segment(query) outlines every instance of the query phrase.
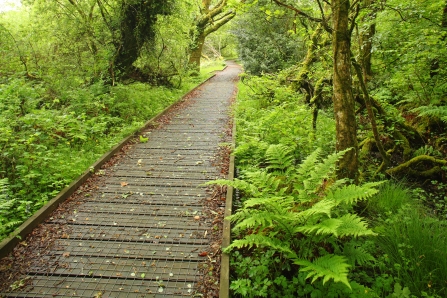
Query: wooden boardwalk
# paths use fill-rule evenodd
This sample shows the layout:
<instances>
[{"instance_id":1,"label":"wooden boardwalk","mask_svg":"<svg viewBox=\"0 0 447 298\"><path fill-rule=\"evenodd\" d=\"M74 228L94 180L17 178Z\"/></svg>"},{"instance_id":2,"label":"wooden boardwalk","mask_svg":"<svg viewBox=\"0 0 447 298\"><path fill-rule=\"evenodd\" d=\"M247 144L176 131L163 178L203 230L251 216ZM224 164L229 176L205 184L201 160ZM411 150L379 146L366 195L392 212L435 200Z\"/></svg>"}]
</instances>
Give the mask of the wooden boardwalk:
<instances>
[{"instance_id":1,"label":"wooden boardwalk","mask_svg":"<svg viewBox=\"0 0 447 298\"><path fill-rule=\"evenodd\" d=\"M230 100L235 91L235 79L240 71L238 66L232 64L201 87L197 95L190 99L191 103L175 113L170 122L157 129L145 132L148 142L134 144L122 159L109 169L104 177L104 183L74 210L70 210L66 216L51 218L44 225L64 225L64 231L49 252L40 256L41 260L31 267L27 275L28 285L11 292L1 294L7 297L177 297L193 296L199 277L198 266L206 258L199 254L207 250L212 226L202 220L202 200L208 196L207 189L203 184L220 176L220 168L215 165L215 157L227 123Z\"/></svg>"}]
</instances>

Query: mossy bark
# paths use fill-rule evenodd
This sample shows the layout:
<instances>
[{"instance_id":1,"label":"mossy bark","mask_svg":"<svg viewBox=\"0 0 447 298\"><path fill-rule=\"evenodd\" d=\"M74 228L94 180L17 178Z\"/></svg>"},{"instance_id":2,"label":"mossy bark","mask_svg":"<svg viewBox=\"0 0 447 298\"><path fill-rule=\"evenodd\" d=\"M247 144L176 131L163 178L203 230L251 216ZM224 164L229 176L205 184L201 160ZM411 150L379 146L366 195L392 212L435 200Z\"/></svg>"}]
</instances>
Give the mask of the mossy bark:
<instances>
[{"instance_id":1,"label":"mossy bark","mask_svg":"<svg viewBox=\"0 0 447 298\"><path fill-rule=\"evenodd\" d=\"M127 1L123 2L121 12L122 16L119 26L120 38L115 42L116 52L113 63L114 68L120 72L121 76L128 74L129 72L133 70L133 64L139 56L141 50L146 43L154 42L155 36L155 24L157 20L157 15L162 14L168 14L172 1L161 1L149 0L145 1L141 0L137 0L133 1Z\"/></svg>"},{"instance_id":2,"label":"mossy bark","mask_svg":"<svg viewBox=\"0 0 447 298\"><path fill-rule=\"evenodd\" d=\"M207 36L216 31L235 17L236 13L232 10L226 11L227 5L227 0L220 0L215 5L211 5L211 0L202 0L200 10L201 14L196 18L193 24L191 34L191 43L189 51L190 56L189 61L190 67L196 71L200 71L201 57L204 43Z\"/></svg>"},{"instance_id":3,"label":"mossy bark","mask_svg":"<svg viewBox=\"0 0 447 298\"><path fill-rule=\"evenodd\" d=\"M386 152L382 144L378 130L376 122L376 118L372 106L371 100L365 84L363 76L361 67L352 56L352 63L357 75L363 93L365 105L369 116L374 137L376 145L381 155L383 162L379 169L379 171L385 170L390 162L389 157Z\"/></svg>"},{"instance_id":4,"label":"mossy bark","mask_svg":"<svg viewBox=\"0 0 447 298\"><path fill-rule=\"evenodd\" d=\"M357 182L358 172L358 152L357 133L355 113L355 103L352 91L351 66L351 32L349 28L349 15L350 1L342 0L332 0L333 22L333 56L334 60L333 73L333 93L334 111L336 123L336 150L340 151L351 148L343 157L339 162L337 174L339 178L350 178Z\"/></svg>"},{"instance_id":5,"label":"mossy bark","mask_svg":"<svg viewBox=\"0 0 447 298\"><path fill-rule=\"evenodd\" d=\"M387 170L386 173L392 176L401 175L408 175L420 177L429 177L441 171L441 166L447 166L447 161L442 159L437 159L434 157L426 155L421 155L416 157L415 157L406 162L395 167ZM434 166L427 170L415 170L414 167L423 163L428 163Z\"/></svg>"}]
</instances>

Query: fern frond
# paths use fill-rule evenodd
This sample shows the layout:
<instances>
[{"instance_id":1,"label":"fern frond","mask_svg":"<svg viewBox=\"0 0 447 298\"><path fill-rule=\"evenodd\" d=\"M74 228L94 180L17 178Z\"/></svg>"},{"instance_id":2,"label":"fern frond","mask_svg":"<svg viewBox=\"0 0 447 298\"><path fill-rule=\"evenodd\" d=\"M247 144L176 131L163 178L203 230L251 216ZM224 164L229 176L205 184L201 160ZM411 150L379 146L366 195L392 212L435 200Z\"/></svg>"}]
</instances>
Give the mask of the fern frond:
<instances>
[{"instance_id":1,"label":"fern frond","mask_svg":"<svg viewBox=\"0 0 447 298\"><path fill-rule=\"evenodd\" d=\"M282 191L281 190L281 185L282 181L275 176L274 174L263 171L258 171L254 172L249 172L245 174L250 183L257 189L257 193L270 194L281 195Z\"/></svg>"},{"instance_id":2,"label":"fern frond","mask_svg":"<svg viewBox=\"0 0 447 298\"><path fill-rule=\"evenodd\" d=\"M274 213L270 211L253 211L245 213L245 218L238 222L233 228L235 232L242 230L257 228L261 230L268 228L273 228L279 225L278 223L285 225L291 221L292 217L291 215L287 213L283 215Z\"/></svg>"},{"instance_id":3,"label":"fern frond","mask_svg":"<svg viewBox=\"0 0 447 298\"><path fill-rule=\"evenodd\" d=\"M315 216L316 215L323 215L327 217L331 217L331 213L332 209L336 206L335 202L325 199L323 199L315 204L310 208L306 210L294 214L295 217L297 222L304 222L308 220L310 218Z\"/></svg>"},{"instance_id":4,"label":"fern frond","mask_svg":"<svg viewBox=\"0 0 447 298\"><path fill-rule=\"evenodd\" d=\"M350 150L351 149L347 149L342 151L334 153L330 155L325 159L321 162L315 165L315 166L311 173L310 179L317 182L322 182L325 178L329 178L329 174L330 175L335 171L337 162L341 159L346 152Z\"/></svg>"},{"instance_id":5,"label":"fern frond","mask_svg":"<svg viewBox=\"0 0 447 298\"><path fill-rule=\"evenodd\" d=\"M284 145L279 144L275 145L270 145L266 151L265 156L269 164L267 167L267 169L284 173L287 173L294 165L294 158L292 154L290 149Z\"/></svg>"},{"instance_id":6,"label":"fern frond","mask_svg":"<svg viewBox=\"0 0 447 298\"><path fill-rule=\"evenodd\" d=\"M23 222L20 221L12 221L2 224L2 228L11 228L17 226Z\"/></svg>"},{"instance_id":7,"label":"fern frond","mask_svg":"<svg viewBox=\"0 0 447 298\"><path fill-rule=\"evenodd\" d=\"M305 196L311 196L316 193L320 190L322 186L334 173L336 168L336 164L338 161L349 149L336 153L330 155L325 159L320 162L318 162L317 158L319 154L319 148L314 153L309 156L305 161L305 168L299 168L298 171L301 179L294 185L297 190L299 190L299 200L307 200ZM304 169L309 172L306 173L300 172ZM318 154L314 155L317 151ZM303 187L300 186L301 182Z\"/></svg>"},{"instance_id":8,"label":"fern frond","mask_svg":"<svg viewBox=\"0 0 447 298\"><path fill-rule=\"evenodd\" d=\"M423 116L440 119L441 120L445 122L446 122L447 118L447 106L422 106L411 110L414 112L418 112L420 117Z\"/></svg>"},{"instance_id":9,"label":"fern frond","mask_svg":"<svg viewBox=\"0 0 447 298\"><path fill-rule=\"evenodd\" d=\"M11 212L11 208L15 202L16 200L17 199L8 198L8 191L9 185L8 180L9 179L5 178L4 179L0 179L0 214L10 214Z\"/></svg>"},{"instance_id":10,"label":"fern frond","mask_svg":"<svg viewBox=\"0 0 447 298\"><path fill-rule=\"evenodd\" d=\"M321 148L317 148L316 150L309 155L304 160L299 166L297 170L297 172L300 176L300 180L303 181L307 178L311 176L310 175L314 168L316 163L317 163L322 151Z\"/></svg>"},{"instance_id":11,"label":"fern frond","mask_svg":"<svg viewBox=\"0 0 447 298\"><path fill-rule=\"evenodd\" d=\"M8 179L6 178L2 178L4 179L0 179L0 200L3 200L7 198L6 192L8 191L8 184L9 186Z\"/></svg>"},{"instance_id":12,"label":"fern frond","mask_svg":"<svg viewBox=\"0 0 447 298\"><path fill-rule=\"evenodd\" d=\"M344 246L343 251L343 255L347 258L347 262L352 266L356 263L361 266L370 262L374 261L375 259L372 255L367 252L364 248L360 246L356 246L356 245L352 243L349 243Z\"/></svg>"},{"instance_id":13,"label":"fern frond","mask_svg":"<svg viewBox=\"0 0 447 298\"><path fill-rule=\"evenodd\" d=\"M253 246L262 247L268 247L275 250L279 252L287 255L288 257L293 259L296 258L296 254L289 248L289 243L285 243L280 240L266 236L257 234L251 234L239 240L235 240L223 251L229 253L233 248L246 248L244 247L252 248Z\"/></svg>"},{"instance_id":14,"label":"fern frond","mask_svg":"<svg viewBox=\"0 0 447 298\"><path fill-rule=\"evenodd\" d=\"M16 200L14 199L12 199L8 201L0 201L0 214L9 214L11 212L11 208L15 202Z\"/></svg>"},{"instance_id":15,"label":"fern frond","mask_svg":"<svg viewBox=\"0 0 447 298\"><path fill-rule=\"evenodd\" d=\"M338 232L337 231L338 227L343 223L340 219L330 218L329 218L317 224L301 226L294 229L295 232L298 232L306 234L311 234L315 233L317 235L333 235L337 236Z\"/></svg>"},{"instance_id":16,"label":"fern frond","mask_svg":"<svg viewBox=\"0 0 447 298\"><path fill-rule=\"evenodd\" d=\"M291 209L293 201L293 197L290 196L286 197L278 196L274 196L272 197L267 197L251 198L245 201L244 204L244 208L252 208L256 206L259 208L274 209L276 213L277 212L279 211L283 213L284 213Z\"/></svg>"},{"instance_id":17,"label":"fern frond","mask_svg":"<svg viewBox=\"0 0 447 298\"><path fill-rule=\"evenodd\" d=\"M345 178L341 179L339 179L328 185L326 189L326 192L340 188L347 184L349 181L349 179Z\"/></svg>"},{"instance_id":18,"label":"fern frond","mask_svg":"<svg viewBox=\"0 0 447 298\"><path fill-rule=\"evenodd\" d=\"M301 266L300 271L309 272L305 279L312 277L312 283L319 278L323 278L323 285L332 278L336 282L341 282L347 286L347 287L351 288L347 277L348 275L348 269L350 266L347 262L346 258L342 256L334 255L326 255L312 261L312 262L305 260L298 259L293 261L294 263Z\"/></svg>"},{"instance_id":19,"label":"fern frond","mask_svg":"<svg viewBox=\"0 0 447 298\"><path fill-rule=\"evenodd\" d=\"M369 198L378 192L378 189L372 188L381 184L381 182L377 182L375 183L369 183L359 186L351 184L352 185L346 185L341 188L339 188L334 191L328 191L327 196L327 200L333 200L338 205L343 203L349 205L351 205L361 200L365 200L365 199Z\"/></svg>"},{"instance_id":20,"label":"fern frond","mask_svg":"<svg viewBox=\"0 0 447 298\"><path fill-rule=\"evenodd\" d=\"M366 222L362 221L362 218L354 214L346 214L338 219L342 220L342 224L338 228L338 233L339 237L350 236L356 237L363 236L373 236L378 235L368 228Z\"/></svg>"}]
</instances>

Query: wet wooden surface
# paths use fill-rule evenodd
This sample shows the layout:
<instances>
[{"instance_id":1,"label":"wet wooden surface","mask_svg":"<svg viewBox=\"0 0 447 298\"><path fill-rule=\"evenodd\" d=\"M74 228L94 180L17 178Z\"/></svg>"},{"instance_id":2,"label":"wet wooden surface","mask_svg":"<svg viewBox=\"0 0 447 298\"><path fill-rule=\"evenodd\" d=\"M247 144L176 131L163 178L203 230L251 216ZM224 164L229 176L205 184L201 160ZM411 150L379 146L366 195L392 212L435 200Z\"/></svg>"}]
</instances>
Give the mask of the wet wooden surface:
<instances>
[{"instance_id":1,"label":"wet wooden surface","mask_svg":"<svg viewBox=\"0 0 447 298\"><path fill-rule=\"evenodd\" d=\"M179 297L192 296L195 292L194 286L200 278L198 267L206 256L201 256L201 252L207 249L211 226L201 220L202 210L202 201L210 195L204 183L222 176L215 157L229 116L229 102L235 90L235 80L240 68L230 66L199 89L196 96L190 99L191 103L176 113L170 122L157 129L143 133L149 140L145 143L138 143L106 173L105 183L74 210L61 218L47 219L46 225L64 224L67 228L49 252L33 265L25 279L29 280L29 285L3 295L7 297Z\"/></svg>"}]
</instances>

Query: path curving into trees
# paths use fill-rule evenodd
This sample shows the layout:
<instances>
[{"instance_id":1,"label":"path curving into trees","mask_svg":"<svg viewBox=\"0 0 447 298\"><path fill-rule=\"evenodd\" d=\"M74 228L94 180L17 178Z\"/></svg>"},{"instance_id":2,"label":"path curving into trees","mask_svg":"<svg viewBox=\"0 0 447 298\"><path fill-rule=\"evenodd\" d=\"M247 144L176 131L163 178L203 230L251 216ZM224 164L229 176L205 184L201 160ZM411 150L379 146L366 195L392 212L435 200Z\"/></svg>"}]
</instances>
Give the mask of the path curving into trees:
<instances>
[{"instance_id":1,"label":"path curving into trees","mask_svg":"<svg viewBox=\"0 0 447 298\"><path fill-rule=\"evenodd\" d=\"M204 207L204 201L217 200L223 213L223 202L220 195L216 197L203 183L222 177L221 160L218 154L219 146L228 128L230 102L236 91L235 83L241 70L237 64L230 62L228 67L202 86L191 97L175 108L154 128L144 132L140 141L129 145L125 151L84 185L40 226L18 245L10 256L0 260L3 296L10 297L182 297L195 293L197 285L203 277L199 267L205 261L220 258L210 246L215 239L213 216Z\"/></svg>"}]
</instances>

